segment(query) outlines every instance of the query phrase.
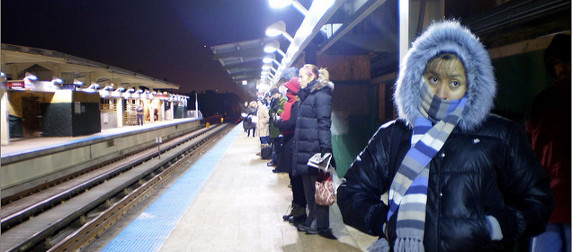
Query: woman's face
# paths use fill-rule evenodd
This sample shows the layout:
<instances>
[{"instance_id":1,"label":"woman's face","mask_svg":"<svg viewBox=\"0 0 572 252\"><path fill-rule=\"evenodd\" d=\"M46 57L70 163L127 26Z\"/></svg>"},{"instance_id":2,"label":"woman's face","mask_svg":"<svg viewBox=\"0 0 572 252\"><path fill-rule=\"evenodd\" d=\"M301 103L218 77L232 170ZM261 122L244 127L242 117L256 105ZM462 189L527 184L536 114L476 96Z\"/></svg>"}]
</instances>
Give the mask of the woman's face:
<instances>
[{"instance_id":1,"label":"woman's face","mask_svg":"<svg viewBox=\"0 0 572 252\"><path fill-rule=\"evenodd\" d=\"M306 88L307 84L312 81L313 81L313 75L305 69L303 67L301 70L300 68L299 75L300 89L302 89Z\"/></svg>"},{"instance_id":2,"label":"woman's face","mask_svg":"<svg viewBox=\"0 0 572 252\"><path fill-rule=\"evenodd\" d=\"M467 83L465 71L462 62L457 58L447 60L437 59L430 61L426 70L423 76L424 81L429 88L430 92L435 95L444 100L457 100L463 97L467 90Z\"/></svg>"}]
</instances>

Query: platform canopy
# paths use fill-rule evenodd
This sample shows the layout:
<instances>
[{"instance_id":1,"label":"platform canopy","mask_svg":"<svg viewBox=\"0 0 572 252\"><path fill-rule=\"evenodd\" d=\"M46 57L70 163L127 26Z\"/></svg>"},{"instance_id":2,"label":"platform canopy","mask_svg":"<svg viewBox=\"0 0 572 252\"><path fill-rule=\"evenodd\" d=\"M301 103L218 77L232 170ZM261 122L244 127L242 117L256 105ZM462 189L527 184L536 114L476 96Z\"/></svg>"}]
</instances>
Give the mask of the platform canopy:
<instances>
[{"instance_id":1,"label":"platform canopy","mask_svg":"<svg viewBox=\"0 0 572 252\"><path fill-rule=\"evenodd\" d=\"M1 60L2 72L11 77L13 80L22 79L26 69L42 67L41 68L49 70L53 74L49 78L55 77L60 78L67 84L73 84L74 81L82 81L86 87L95 82L101 86L114 84L115 89L121 87L126 88L143 86L147 88L155 90L159 89L164 90L179 90L179 85L120 68L93 61L51 50L42 49L8 44L2 44L1 49Z\"/></svg>"}]
</instances>

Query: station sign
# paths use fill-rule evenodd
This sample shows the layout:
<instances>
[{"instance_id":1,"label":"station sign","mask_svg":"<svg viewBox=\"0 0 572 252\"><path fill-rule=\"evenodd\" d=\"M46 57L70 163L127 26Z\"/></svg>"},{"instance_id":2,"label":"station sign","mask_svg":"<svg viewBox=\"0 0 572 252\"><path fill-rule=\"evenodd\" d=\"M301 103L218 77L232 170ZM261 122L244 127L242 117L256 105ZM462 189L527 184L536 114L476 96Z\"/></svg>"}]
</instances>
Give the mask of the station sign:
<instances>
[{"instance_id":1,"label":"station sign","mask_svg":"<svg viewBox=\"0 0 572 252\"><path fill-rule=\"evenodd\" d=\"M24 80L20 80L16 81L8 81L8 88L10 89L21 90L25 90L25 85Z\"/></svg>"}]
</instances>

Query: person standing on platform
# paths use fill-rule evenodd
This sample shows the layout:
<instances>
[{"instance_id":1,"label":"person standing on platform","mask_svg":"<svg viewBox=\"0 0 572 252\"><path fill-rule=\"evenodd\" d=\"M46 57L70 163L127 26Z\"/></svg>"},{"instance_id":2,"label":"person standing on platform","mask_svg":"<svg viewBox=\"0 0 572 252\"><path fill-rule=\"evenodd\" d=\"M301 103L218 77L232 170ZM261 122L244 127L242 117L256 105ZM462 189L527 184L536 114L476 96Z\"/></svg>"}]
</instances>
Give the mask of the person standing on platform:
<instances>
[{"instance_id":1,"label":"person standing on platform","mask_svg":"<svg viewBox=\"0 0 572 252\"><path fill-rule=\"evenodd\" d=\"M298 94L300 101L300 105L297 116L294 135L293 158L293 176L302 176L304 190L308 207L309 213L305 223L297 226L298 230L310 234L318 234L326 238L335 239L329 227L329 206L317 205L314 198L315 190L315 185L320 171L316 168L311 167L307 165L308 160L316 153L332 153L331 130L332 94L334 84L329 81L329 72L325 69L319 69L314 65L306 64L299 71L300 90Z\"/></svg>"},{"instance_id":2,"label":"person standing on platform","mask_svg":"<svg viewBox=\"0 0 572 252\"><path fill-rule=\"evenodd\" d=\"M260 139L261 147L261 152L264 147L269 145L270 141L269 122L269 115L266 102L266 99L261 99L257 101L258 108L257 113L258 121L256 126L256 130L258 133Z\"/></svg>"},{"instance_id":3,"label":"person standing on platform","mask_svg":"<svg viewBox=\"0 0 572 252\"><path fill-rule=\"evenodd\" d=\"M283 149L279 161L279 165L282 170L286 170L289 174L292 193L293 197L290 212L283 216L283 220L288 221L296 226L304 223L307 217L306 208L306 198L304 192L302 177L299 175L293 175L294 168L293 157L293 139L298 111L299 105L297 94L300 88L298 77L294 77L283 86L287 89L286 96L289 100L285 103L283 113L277 118L275 124L281 130L283 137Z\"/></svg>"},{"instance_id":4,"label":"person standing on platform","mask_svg":"<svg viewBox=\"0 0 572 252\"><path fill-rule=\"evenodd\" d=\"M248 122L247 137L250 136L252 130L252 137L255 137L256 127L258 119L257 114L257 102L255 101L251 101L248 108L247 118Z\"/></svg>"},{"instance_id":5,"label":"person standing on platform","mask_svg":"<svg viewBox=\"0 0 572 252\"><path fill-rule=\"evenodd\" d=\"M245 102L241 112L241 116L243 120L243 127L244 133L246 133L248 128L249 128L250 120L247 116L248 116L248 112L249 104L246 100Z\"/></svg>"},{"instance_id":6,"label":"person standing on platform","mask_svg":"<svg viewBox=\"0 0 572 252\"><path fill-rule=\"evenodd\" d=\"M554 85L541 92L534 100L530 117L526 127L527 131L531 138L533 148L545 169L551 177L551 189L555 199L555 209L550 218L545 232L532 239L531 252L537 252L550 251L569 252L571 247L570 237L571 213L571 185L570 181L571 173L571 103L571 98L570 35L558 34L554 38L546 50L544 58L546 69L554 80Z\"/></svg>"},{"instance_id":7,"label":"person standing on platform","mask_svg":"<svg viewBox=\"0 0 572 252\"><path fill-rule=\"evenodd\" d=\"M490 113L496 91L496 83L489 55L476 36L456 21L441 21L432 24L412 45L400 66L394 96L399 118L381 126L352 164L338 190L337 201L345 223L363 232L380 237L369 249L373 251L513 251L516 242L522 237L529 237L543 231L554 204L549 185L550 180L532 150L523 128L510 120Z\"/></svg>"},{"instance_id":8,"label":"person standing on platform","mask_svg":"<svg viewBox=\"0 0 572 252\"><path fill-rule=\"evenodd\" d=\"M271 161L267 163L267 166L272 166L277 167L278 161L278 157L282 149L283 136L281 134L280 130L275 125L275 121L274 119L282 113L286 102L286 98L282 97L281 93L279 92L278 88L274 88L270 90L271 96L270 107L268 111L270 120L269 126L270 128L270 139L272 147L272 156Z\"/></svg>"},{"instance_id":9,"label":"person standing on platform","mask_svg":"<svg viewBox=\"0 0 572 252\"><path fill-rule=\"evenodd\" d=\"M144 122L144 108L142 103L140 104L139 104L136 110L137 115L137 125L142 126Z\"/></svg>"}]
</instances>

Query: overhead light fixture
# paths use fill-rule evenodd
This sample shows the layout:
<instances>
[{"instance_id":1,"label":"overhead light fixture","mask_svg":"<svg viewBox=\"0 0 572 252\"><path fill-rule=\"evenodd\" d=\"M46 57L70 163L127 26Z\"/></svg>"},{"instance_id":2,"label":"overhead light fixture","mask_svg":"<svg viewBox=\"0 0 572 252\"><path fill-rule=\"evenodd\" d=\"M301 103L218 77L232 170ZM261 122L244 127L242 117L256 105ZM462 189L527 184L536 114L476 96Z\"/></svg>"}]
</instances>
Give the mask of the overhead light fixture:
<instances>
[{"instance_id":1,"label":"overhead light fixture","mask_svg":"<svg viewBox=\"0 0 572 252\"><path fill-rule=\"evenodd\" d=\"M281 35L282 35L290 41L291 44L293 41L293 37L291 36L286 32L285 23L285 22L281 20L268 26L265 32L267 36L271 37L275 37Z\"/></svg>"},{"instance_id":2,"label":"overhead light fixture","mask_svg":"<svg viewBox=\"0 0 572 252\"><path fill-rule=\"evenodd\" d=\"M272 62L276 63L276 64L279 68L281 64L275 59L273 53L271 56L267 56L263 58L263 63L267 64L271 64Z\"/></svg>"},{"instance_id":3,"label":"overhead light fixture","mask_svg":"<svg viewBox=\"0 0 572 252\"><path fill-rule=\"evenodd\" d=\"M270 7L275 8L283 8L287 6L292 5L303 15L306 16L308 12L308 10L301 4L298 1L294 0L269 0L269 3Z\"/></svg>"},{"instance_id":4,"label":"overhead light fixture","mask_svg":"<svg viewBox=\"0 0 572 252\"><path fill-rule=\"evenodd\" d=\"M300 54L304 48L308 45L315 35L321 30L318 28L324 25L328 18L331 18L334 14L342 5L344 1L328 0L316 0L318 1L313 1L309 9L305 12L305 16L299 28L295 34L294 39L295 43L290 44L284 56L273 80L273 84L277 84L285 69L289 67ZM291 2L295 7L299 4L295 0L291 1L283 0L269 0L272 6L278 7L280 2L283 6L287 6L287 2Z\"/></svg>"},{"instance_id":5,"label":"overhead light fixture","mask_svg":"<svg viewBox=\"0 0 572 252\"><path fill-rule=\"evenodd\" d=\"M61 78L55 77L54 77L51 82L51 84L63 84L63 80Z\"/></svg>"},{"instance_id":6,"label":"overhead light fixture","mask_svg":"<svg viewBox=\"0 0 572 252\"><path fill-rule=\"evenodd\" d=\"M38 79L36 75L32 74L33 73L26 72L25 75L24 80L32 81L36 81Z\"/></svg>"},{"instance_id":7,"label":"overhead light fixture","mask_svg":"<svg viewBox=\"0 0 572 252\"><path fill-rule=\"evenodd\" d=\"M278 41L273 41L268 43L267 43L264 48L264 52L269 53L277 52L281 54L282 57L286 56L285 55L285 54L281 49L280 51L280 46Z\"/></svg>"}]
</instances>

